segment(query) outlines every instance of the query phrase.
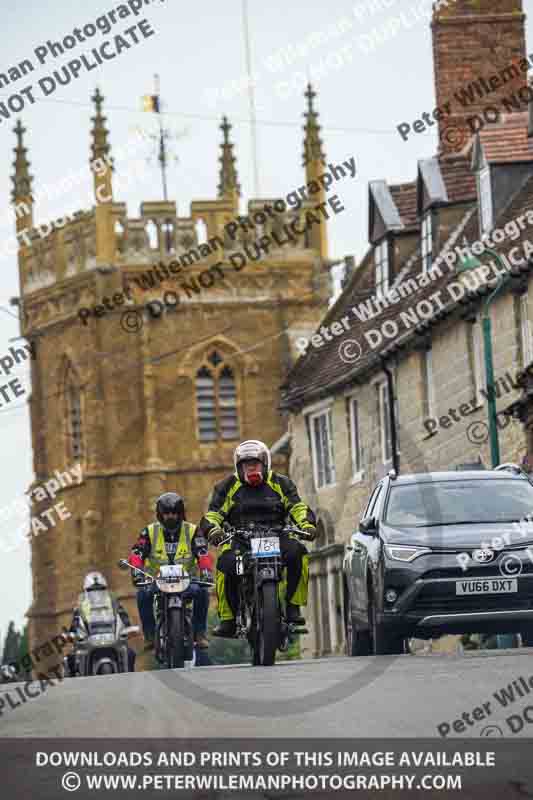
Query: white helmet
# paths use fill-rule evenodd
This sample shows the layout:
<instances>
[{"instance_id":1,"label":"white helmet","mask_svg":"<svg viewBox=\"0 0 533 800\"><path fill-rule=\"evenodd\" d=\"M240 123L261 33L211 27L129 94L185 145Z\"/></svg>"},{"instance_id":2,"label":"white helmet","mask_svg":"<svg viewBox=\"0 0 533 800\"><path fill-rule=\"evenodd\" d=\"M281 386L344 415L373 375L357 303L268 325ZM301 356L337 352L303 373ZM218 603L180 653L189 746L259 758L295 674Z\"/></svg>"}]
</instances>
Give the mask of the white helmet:
<instances>
[{"instance_id":1,"label":"white helmet","mask_svg":"<svg viewBox=\"0 0 533 800\"><path fill-rule=\"evenodd\" d=\"M266 445L262 442L257 440L247 440L239 445L235 450L234 455L234 465L241 482L243 479L242 471L239 466L243 461L251 459L256 459L262 462L264 469L264 473L263 477L266 478L271 469L271 456L270 451Z\"/></svg>"},{"instance_id":2,"label":"white helmet","mask_svg":"<svg viewBox=\"0 0 533 800\"><path fill-rule=\"evenodd\" d=\"M94 571L87 574L85 578L83 583L83 587L84 591L88 591L100 589L107 589L108 587L107 582L103 575L99 572Z\"/></svg>"}]
</instances>

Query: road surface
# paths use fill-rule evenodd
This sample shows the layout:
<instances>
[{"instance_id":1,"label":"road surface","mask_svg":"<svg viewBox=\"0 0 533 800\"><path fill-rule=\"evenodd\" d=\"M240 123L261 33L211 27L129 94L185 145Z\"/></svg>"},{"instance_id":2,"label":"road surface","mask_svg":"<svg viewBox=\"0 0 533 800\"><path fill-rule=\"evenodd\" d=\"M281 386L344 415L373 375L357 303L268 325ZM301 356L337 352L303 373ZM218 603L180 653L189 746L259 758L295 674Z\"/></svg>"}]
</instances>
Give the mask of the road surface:
<instances>
[{"instance_id":1,"label":"road surface","mask_svg":"<svg viewBox=\"0 0 533 800\"><path fill-rule=\"evenodd\" d=\"M450 725L449 735L463 736L497 735L497 726L506 737L533 736L533 675L532 648L518 650L473 652L462 655L444 655L324 659L287 662L269 669L240 666L197 668L189 671L169 670L87 678L66 679L33 698L12 709L4 696L9 691L13 705L17 702L16 687L23 691L23 683L0 686L0 702L4 699L0 721L1 737L280 737L439 737L438 726ZM506 708L494 695L506 700L500 691L516 681ZM453 721L461 719L464 712L467 716L453 734ZM523 728L518 721L505 722L510 715L522 716ZM472 711L480 707L476 720ZM532 721L523 721L524 712Z\"/></svg>"}]
</instances>

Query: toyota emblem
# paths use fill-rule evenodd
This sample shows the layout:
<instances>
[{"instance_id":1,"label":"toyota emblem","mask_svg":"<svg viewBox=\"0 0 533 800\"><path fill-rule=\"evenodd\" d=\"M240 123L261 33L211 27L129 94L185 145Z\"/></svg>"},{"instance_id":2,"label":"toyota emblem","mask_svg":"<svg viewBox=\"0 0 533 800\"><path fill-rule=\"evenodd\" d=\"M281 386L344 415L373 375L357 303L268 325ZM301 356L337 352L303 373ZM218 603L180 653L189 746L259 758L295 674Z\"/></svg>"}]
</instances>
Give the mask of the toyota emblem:
<instances>
[{"instance_id":1,"label":"toyota emblem","mask_svg":"<svg viewBox=\"0 0 533 800\"><path fill-rule=\"evenodd\" d=\"M480 563L487 563L493 560L494 554L492 550L488 549L477 549L472 554L473 559Z\"/></svg>"}]
</instances>

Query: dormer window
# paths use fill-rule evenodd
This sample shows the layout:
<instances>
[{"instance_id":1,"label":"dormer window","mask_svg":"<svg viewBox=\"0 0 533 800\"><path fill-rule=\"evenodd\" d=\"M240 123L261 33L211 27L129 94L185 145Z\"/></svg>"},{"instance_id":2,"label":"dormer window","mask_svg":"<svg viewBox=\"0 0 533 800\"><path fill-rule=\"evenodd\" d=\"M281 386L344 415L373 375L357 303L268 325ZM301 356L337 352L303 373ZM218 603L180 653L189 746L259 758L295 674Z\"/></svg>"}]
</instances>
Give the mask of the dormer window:
<instances>
[{"instance_id":1,"label":"dormer window","mask_svg":"<svg viewBox=\"0 0 533 800\"><path fill-rule=\"evenodd\" d=\"M490 173L490 169L487 167L479 172L478 179L478 193L481 216L481 232L482 234L491 230L493 223L493 216L492 199Z\"/></svg>"},{"instance_id":2,"label":"dormer window","mask_svg":"<svg viewBox=\"0 0 533 800\"><path fill-rule=\"evenodd\" d=\"M424 217L422 223L422 237L421 241L422 257L422 271L425 273L431 269L432 261L433 244L432 229L432 215L430 210Z\"/></svg>"},{"instance_id":3,"label":"dormer window","mask_svg":"<svg viewBox=\"0 0 533 800\"><path fill-rule=\"evenodd\" d=\"M389 289L389 265L388 242L386 237L380 244L376 245L374 252L375 266L376 297L386 295Z\"/></svg>"}]
</instances>

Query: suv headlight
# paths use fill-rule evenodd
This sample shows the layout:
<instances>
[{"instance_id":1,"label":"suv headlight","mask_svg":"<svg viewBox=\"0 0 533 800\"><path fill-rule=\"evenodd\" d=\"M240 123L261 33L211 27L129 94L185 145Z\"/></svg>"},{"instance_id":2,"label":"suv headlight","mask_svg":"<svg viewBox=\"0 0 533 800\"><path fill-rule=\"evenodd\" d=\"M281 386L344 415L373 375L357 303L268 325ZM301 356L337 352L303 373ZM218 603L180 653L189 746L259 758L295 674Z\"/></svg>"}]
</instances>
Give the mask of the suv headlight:
<instances>
[{"instance_id":1,"label":"suv headlight","mask_svg":"<svg viewBox=\"0 0 533 800\"><path fill-rule=\"evenodd\" d=\"M431 552L430 548L412 546L402 545L395 545L387 544L385 547L386 554L390 559L405 562L410 562L422 555Z\"/></svg>"}]
</instances>

